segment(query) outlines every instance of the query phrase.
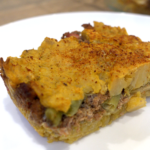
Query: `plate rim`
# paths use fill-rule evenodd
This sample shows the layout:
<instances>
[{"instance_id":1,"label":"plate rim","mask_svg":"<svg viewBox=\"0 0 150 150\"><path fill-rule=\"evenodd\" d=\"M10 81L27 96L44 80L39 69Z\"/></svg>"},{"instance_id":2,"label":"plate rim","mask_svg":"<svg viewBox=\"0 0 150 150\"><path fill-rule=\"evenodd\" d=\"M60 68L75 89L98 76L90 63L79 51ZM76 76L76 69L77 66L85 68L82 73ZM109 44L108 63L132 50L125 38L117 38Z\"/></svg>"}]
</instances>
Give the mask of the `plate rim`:
<instances>
[{"instance_id":1,"label":"plate rim","mask_svg":"<svg viewBox=\"0 0 150 150\"><path fill-rule=\"evenodd\" d=\"M45 17L57 16L66 15L71 15L84 14L88 14L88 13L92 14L96 14L109 15L122 15L129 16L140 17L144 18L142 17L149 18L150 20L150 16L146 14L140 14L127 12L115 11L116 12L112 11L75 11L71 12L62 12L47 14L39 15L30 17L24 18L17 20L4 24L0 25L0 29L6 26L12 25L17 23L26 21L30 20L37 19Z\"/></svg>"}]
</instances>

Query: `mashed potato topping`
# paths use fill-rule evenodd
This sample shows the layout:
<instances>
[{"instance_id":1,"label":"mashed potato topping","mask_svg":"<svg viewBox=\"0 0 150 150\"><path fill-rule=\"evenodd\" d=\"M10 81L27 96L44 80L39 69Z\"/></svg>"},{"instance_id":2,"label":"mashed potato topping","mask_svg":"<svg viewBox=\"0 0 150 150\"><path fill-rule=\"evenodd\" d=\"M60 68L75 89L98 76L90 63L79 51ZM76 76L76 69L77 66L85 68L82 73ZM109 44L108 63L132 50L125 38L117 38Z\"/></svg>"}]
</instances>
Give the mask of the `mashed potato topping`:
<instances>
[{"instance_id":1,"label":"mashed potato topping","mask_svg":"<svg viewBox=\"0 0 150 150\"><path fill-rule=\"evenodd\" d=\"M108 90L111 96L119 95L125 88L135 89L149 82L150 72L150 43L143 43L138 37L126 35L126 29L116 28L110 30L108 26L104 26L102 23L97 27L98 22L95 22L95 29L84 29L82 33L82 37L89 42L79 41L76 37L71 37L58 41L54 39L45 38L38 50L33 49L24 51L21 56L21 58L9 57L4 65L5 73L10 80L13 87L20 83L29 83L40 99L40 101L43 106L53 108L59 111L67 112L69 110L72 101L83 100L87 94L91 94L100 93L104 95ZM106 32L102 32L104 27ZM145 75L143 79L143 74Z\"/></svg>"}]
</instances>

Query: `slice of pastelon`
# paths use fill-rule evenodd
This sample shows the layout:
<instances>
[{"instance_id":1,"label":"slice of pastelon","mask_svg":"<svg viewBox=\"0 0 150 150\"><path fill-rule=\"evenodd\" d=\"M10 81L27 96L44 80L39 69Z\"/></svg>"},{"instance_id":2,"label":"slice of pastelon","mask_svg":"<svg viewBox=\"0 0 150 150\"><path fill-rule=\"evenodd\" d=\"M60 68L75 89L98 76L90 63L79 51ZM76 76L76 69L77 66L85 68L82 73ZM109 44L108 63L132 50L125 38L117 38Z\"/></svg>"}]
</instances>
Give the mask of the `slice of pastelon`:
<instances>
[{"instance_id":1,"label":"slice of pastelon","mask_svg":"<svg viewBox=\"0 0 150 150\"><path fill-rule=\"evenodd\" d=\"M63 39L59 41L46 37L37 50L33 49L23 51L20 58L14 57L8 57L5 62L1 57L0 62L1 76L3 79L10 95L15 104L30 123L41 136L46 136L49 142L58 141L58 140L70 143L78 139L99 129L99 127L109 124L114 120L126 113L140 108L146 105L145 97L150 95L150 85L150 42L142 42L140 38L134 36L128 35L124 28L107 26L102 23L94 22L94 26L88 25L83 25L85 29L79 34L79 32L75 35L76 32L64 34Z\"/></svg>"}]
</instances>

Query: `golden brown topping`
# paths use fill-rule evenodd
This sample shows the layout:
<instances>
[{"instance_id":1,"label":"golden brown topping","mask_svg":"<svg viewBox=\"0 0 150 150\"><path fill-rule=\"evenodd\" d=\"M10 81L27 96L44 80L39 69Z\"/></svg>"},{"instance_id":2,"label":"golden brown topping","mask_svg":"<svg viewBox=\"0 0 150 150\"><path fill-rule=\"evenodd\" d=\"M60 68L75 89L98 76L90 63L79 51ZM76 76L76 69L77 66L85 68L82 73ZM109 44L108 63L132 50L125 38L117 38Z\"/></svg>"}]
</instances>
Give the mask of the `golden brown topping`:
<instances>
[{"instance_id":1,"label":"golden brown topping","mask_svg":"<svg viewBox=\"0 0 150 150\"><path fill-rule=\"evenodd\" d=\"M106 25L103 24L105 23L99 22L94 21L94 29L98 32L104 36L108 37L112 37L118 35L116 36L123 35L127 35L127 32L125 28L115 27L113 27Z\"/></svg>"},{"instance_id":2,"label":"golden brown topping","mask_svg":"<svg viewBox=\"0 0 150 150\"><path fill-rule=\"evenodd\" d=\"M10 57L4 62L3 67L7 76L11 82L13 86L17 85L21 83L28 83L38 96L42 105L46 107L51 107L58 111L67 112L71 105L72 101L76 101L83 100L86 94L93 93L100 93L104 95L109 89L111 96L119 95L122 89L128 87L132 81L131 77L135 74L136 70L134 69L147 64L150 62L150 43L146 43L142 42L138 37L132 36L128 36L125 29L118 28L114 28L107 26L102 25L104 24L95 22L95 29L85 29L82 33L82 37L90 42L88 43L79 41L78 39L72 36L61 40L58 43L55 39L45 38L38 50L26 50L22 53L21 58ZM116 89L116 82L118 86L118 81L121 83L122 87Z\"/></svg>"}]
</instances>

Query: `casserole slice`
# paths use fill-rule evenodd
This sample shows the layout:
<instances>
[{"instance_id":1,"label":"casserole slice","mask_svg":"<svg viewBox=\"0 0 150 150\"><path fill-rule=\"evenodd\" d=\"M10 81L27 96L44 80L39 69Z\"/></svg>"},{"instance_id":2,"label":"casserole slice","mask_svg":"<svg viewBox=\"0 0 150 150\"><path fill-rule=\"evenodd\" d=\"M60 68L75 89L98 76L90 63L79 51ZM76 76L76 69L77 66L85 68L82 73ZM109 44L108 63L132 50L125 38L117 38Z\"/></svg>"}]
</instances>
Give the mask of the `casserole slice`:
<instances>
[{"instance_id":1,"label":"casserole slice","mask_svg":"<svg viewBox=\"0 0 150 150\"><path fill-rule=\"evenodd\" d=\"M20 58L14 57L8 57L5 62L2 57L0 60L0 72L9 94L14 103L20 111L38 133L42 136L47 137L48 142L61 141L71 143L97 130L101 127L108 125L113 121L127 112L133 111L145 106L146 104L146 96L150 95L150 42L142 42L141 39L135 36L128 35L124 28L107 26L100 22L94 22L94 26L87 24L83 24L84 30L81 32L65 33L60 41L46 37L37 50L33 49L23 51Z\"/></svg>"}]
</instances>

